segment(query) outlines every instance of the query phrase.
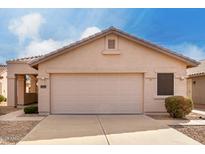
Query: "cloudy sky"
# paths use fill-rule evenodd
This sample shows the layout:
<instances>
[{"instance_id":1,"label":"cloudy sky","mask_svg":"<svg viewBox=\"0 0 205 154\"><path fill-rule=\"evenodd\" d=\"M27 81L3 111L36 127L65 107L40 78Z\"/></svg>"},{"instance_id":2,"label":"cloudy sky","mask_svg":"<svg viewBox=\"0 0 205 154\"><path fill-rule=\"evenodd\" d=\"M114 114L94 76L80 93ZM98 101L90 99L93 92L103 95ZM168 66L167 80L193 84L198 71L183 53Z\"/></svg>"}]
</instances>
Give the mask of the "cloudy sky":
<instances>
[{"instance_id":1,"label":"cloudy sky","mask_svg":"<svg viewBox=\"0 0 205 154\"><path fill-rule=\"evenodd\" d=\"M6 60L15 58L45 54L56 49L87 36L100 31L111 26L114 26L123 30L131 34L168 48L197 60L204 59L205 57L205 9L0 9L0 63L5 63Z\"/></svg>"}]
</instances>

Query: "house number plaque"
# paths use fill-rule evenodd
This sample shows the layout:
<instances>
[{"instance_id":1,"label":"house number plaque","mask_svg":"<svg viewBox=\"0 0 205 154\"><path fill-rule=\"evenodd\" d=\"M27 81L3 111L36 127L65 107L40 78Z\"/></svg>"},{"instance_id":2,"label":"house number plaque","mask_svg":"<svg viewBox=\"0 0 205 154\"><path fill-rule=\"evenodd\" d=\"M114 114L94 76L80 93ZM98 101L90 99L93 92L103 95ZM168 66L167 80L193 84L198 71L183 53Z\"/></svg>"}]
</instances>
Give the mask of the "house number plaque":
<instances>
[{"instance_id":1,"label":"house number plaque","mask_svg":"<svg viewBox=\"0 0 205 154\"><path fill-rule=\"evenodd\" d=\"M46 88L46 85L41 85L40 88Z\"/></svg>"}]
</instances>

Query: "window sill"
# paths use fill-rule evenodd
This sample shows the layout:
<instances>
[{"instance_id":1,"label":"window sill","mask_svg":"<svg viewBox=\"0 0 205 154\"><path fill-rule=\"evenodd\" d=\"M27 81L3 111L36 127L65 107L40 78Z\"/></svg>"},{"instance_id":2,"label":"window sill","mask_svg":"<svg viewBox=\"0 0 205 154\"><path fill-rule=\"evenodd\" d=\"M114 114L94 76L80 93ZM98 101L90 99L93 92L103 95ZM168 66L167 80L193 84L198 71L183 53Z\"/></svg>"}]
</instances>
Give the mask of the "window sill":
<instances>
[{"instance_id":1,"label":"window sill","mask_svg":"<svg viewBox=\"0 0 205 154\"><path fill-rule=\"evenodd\" d=\"M107 55L120 55L121 54L120 51L116 50L106 50L102 51L102 54Z\"/></svg>"},{"instance_id":2,"label":"window sill","mask_svg":"<svg viewBox=\"0 0 205 154\"><path fill-rule=\"evenodd\" d=\"M174 95L165 95L163 96L155 96L154 99L157 100L165 100L165 98L172 96Z\"/></svg>"}]
</instances>

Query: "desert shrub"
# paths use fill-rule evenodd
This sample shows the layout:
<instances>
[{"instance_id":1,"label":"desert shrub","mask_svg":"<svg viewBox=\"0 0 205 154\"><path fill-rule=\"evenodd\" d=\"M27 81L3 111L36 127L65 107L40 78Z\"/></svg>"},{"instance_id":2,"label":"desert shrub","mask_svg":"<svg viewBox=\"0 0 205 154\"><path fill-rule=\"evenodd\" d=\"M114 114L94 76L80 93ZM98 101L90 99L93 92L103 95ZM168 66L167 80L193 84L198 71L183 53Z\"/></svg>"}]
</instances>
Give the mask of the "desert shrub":
<instances>
[{"instance_id":1,"label":"desert shrub","mask_svg":"<svg viewBox=\"0 0 205 154\"><path fill-rule=\"evenodd\" d=\"M176 118L183 118L192 111L193 107L193 103L191 99L183 97L184 96L173 96L171 97L167 97L165 100L165 106L167 111L170 115L171 117Z\"/></svg>"},{"instance_id":2,"label":"desert shrub","mask_svg":"<svg viewBox=\"0 0 205 154\"><path fill-rule=\"evenodd\" d=\"M0 102L6 101L6 98L2 95L0 95Z\"/></svg>"},{"instance_id":3,"label":"desert shrub","mask_svg":"<svg viewBox=\"0 0 205 154\"><path fill-rule=\"evenodd\" d=\"M24 109L24 113L27 114L33 114L38 113L38 107L36 106L28 106L30 107L25 107Z\"/></svg>"}]
</instances>

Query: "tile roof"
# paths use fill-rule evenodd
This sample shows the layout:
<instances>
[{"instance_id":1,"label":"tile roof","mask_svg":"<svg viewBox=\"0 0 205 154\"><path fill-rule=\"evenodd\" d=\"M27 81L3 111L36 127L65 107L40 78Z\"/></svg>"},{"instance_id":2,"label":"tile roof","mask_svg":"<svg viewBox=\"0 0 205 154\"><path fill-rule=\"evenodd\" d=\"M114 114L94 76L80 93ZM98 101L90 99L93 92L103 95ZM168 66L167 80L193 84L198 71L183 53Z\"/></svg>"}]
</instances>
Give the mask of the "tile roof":
<instances>
[{"instance_id":1,"label":"tile roof","mask_svg":"<svg viewBox=\"0 0 205 154\"><path fill-rule=\"evenodd\" d=\"M0 64L0 73L5 70L6 70L7 66L3 64Z\"/></svg>"},{"instance_id":2,"label":"tile roof","mask_svg":"<svg viewBox=\"0 0 205 154\"><path fill-rule=\"evenodd\" d=\"M8 67L4 64L0 64L0 68L5 68Z\"/></svg>"},{"instance_id":3,"label":"tile roof","mask_svg":"<svg viewBox=\"0 0 205 154\"><path fill-rule=\"evenodd\" d=\"M43 55L40 55L36 56L26 57L20 58L9 60L8 59L7 63L12 62L23 62L28 63L41 57Z\"/></svg>"},{"instance_id":4,"label":"tile roof","mask_svg":"<svg viewBox=\"0 0 205 154\"><path fill-rule=\"evenodd\" d=\"M191 68L187 69L187 75L191 77L197 76L201 76L205 75L205 59L200 61L201 63L196 67Z\"/></svg>"}]
</instances>

